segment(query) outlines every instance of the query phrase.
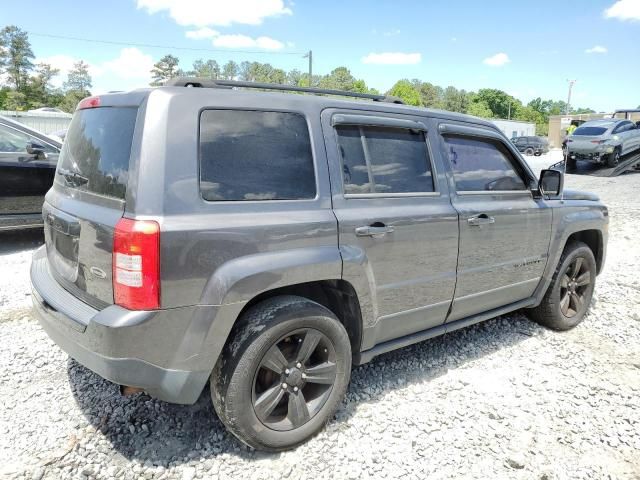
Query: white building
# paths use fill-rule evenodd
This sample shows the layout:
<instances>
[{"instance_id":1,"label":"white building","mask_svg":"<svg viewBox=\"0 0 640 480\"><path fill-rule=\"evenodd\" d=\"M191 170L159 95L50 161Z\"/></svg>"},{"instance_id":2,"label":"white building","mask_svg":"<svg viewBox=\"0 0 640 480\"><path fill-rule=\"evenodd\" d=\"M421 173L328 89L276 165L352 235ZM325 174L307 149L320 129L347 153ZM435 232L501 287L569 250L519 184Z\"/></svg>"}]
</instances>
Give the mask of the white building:
<instances>
[{"instance_id":1,"label":"white building","mask_svg":"<svg viewBox=\"0 0 640 480\"><path fill-rule=\"evenodd\" d=\"M535 136L535 123L521 121L500 119L491 119L492 122L509 138L524 136Z\"/></svg>"}]
</instances>

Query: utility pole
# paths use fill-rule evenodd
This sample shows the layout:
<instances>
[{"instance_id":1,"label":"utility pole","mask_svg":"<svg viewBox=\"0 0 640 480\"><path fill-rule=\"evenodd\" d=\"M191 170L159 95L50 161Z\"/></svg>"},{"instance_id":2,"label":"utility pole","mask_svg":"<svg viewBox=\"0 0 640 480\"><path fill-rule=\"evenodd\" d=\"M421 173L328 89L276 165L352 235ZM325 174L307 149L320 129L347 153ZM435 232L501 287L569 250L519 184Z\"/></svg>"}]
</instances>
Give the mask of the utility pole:
<instances>
[{"instance_id":1,"label":"utility pole","mask_svg":"<svg viewBox=\"0 0 640 480\"><path fill-rule=\"evenodd\" d=\"M570 115L570 109L572 90L573 86L576 82L577 80L573 79L575 80L567 80L569 84L568 97L566 108L566 115Z\"/></svg>"},{"instance_id":2,"label":"utility pole","mask_svg":"<svg viewBox=\"0 0 640 480\"><path fill-rule=\"evenodd\" d=\"M309 50L308 53L303 56L303 58L308 58L308 67L309 83L309 87L313 86L312 85L312 62L313 64L312 50Z\"/></svg>"}]
</instances>

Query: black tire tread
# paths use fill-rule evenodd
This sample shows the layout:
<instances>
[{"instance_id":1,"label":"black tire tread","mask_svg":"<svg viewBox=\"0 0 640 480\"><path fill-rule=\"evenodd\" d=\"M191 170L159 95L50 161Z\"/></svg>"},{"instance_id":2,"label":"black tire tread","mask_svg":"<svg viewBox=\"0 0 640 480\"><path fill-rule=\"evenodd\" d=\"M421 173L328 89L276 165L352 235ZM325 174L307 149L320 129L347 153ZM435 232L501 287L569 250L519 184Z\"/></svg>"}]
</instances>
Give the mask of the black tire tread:
<instances>
[{"instance_id":1,"label":"black tire tread","mask_svg":"<svg viewBox=\"0 0 640 480\"><path fill-rule=\"evenodd\" d=\"M584 248L588 250L593 257L591 250L584 242L578 241L572 241L566 245L556 267L550 284L541 302L537 307L527 310L527 312L530 318L541 325L554 330L561 331L568 330L576 325L572 323L568 323L565 319L558 316L559 307L558 303L554 302L553 296L554 286L556 285L557 279L565 260L577 250ZM595 265L595 258L593 260Z\"/></svg>"}]
</instances>

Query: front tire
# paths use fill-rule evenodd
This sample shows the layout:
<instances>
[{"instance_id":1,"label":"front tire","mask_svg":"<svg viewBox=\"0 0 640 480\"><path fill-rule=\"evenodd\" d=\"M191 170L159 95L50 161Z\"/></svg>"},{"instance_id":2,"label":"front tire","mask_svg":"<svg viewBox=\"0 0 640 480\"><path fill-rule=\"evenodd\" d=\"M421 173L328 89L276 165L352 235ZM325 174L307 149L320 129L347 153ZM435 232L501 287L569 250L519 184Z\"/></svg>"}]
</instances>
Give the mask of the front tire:
<instances>
[{"instance_id":1,"label":"front tire","mask_svg":"<svg viewBox=\"0 0 640 480\"><path fill-rule=\"evenodd\" d=\"M540 305L527 311L530 317L538 323L551 329L563 331L571 329L581 322L590 305L595 285L596 271L596 263L593 253L589 247L582 242L574 242L567 245L562 254L551 283Z\"/></svg>"},{"instance_id":2,"label":"front tire","mask_svg":"<svg viewBox=\"0 0 640 480\"><path fill-rule=\"evenodd\" d=\"M534 149L530 147L529 147L524 150L525 155L530 156L534 155Z\"/></svg>"},{"instance_id":3,"label":"front tire","mask_svg":"<svg viewBox=\"0 0 640 480\"><path fill-rule=\"evenodd\" d=\"M346 330L333 313L323 306L301 297L293 296L281 296L266 300L255 305L242 315L211 376L211 390L213 405L220 419L233 434L252 448L269 451L282 451L299 445L317 433L334 414L343 398L349 382L351 370L351 346Z\"/></svg>"}]
</instances>

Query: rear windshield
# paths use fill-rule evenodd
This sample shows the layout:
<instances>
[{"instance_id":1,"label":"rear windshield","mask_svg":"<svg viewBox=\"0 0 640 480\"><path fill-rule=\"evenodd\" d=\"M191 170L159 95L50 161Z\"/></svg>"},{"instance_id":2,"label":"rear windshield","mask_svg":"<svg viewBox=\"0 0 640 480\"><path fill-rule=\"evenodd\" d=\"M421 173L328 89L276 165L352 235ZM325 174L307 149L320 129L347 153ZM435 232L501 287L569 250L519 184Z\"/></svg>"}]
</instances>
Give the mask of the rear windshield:
<instances>
[{"instance_id":1,"label":"rear windshield","mask_svg":"<svg viewBox=\"0 0 640 480\"><path fill-rule=\"evenodd\" d=\"M56 181L64 185L105 196L121 199L125 198L131 147L137 112L137 108L129 107L104 107L76 111L66 136L60 156L56 178Z\"/></svg>"},{"instance_id":2,"label":"rear windshield","mask_svg":"<svg viewBox=\"0 0 640 480\"><path fill-rule=\"evenodd\" d=\"M584 127L578 127L573 133L574 137L575 135L592 136L596 136L604 134L608 129L608 127L582 126Z\"/></svg>"}]
</instances>

